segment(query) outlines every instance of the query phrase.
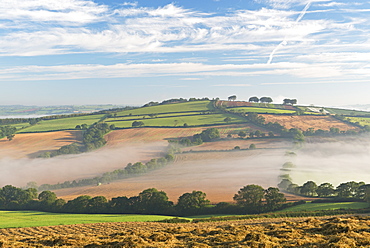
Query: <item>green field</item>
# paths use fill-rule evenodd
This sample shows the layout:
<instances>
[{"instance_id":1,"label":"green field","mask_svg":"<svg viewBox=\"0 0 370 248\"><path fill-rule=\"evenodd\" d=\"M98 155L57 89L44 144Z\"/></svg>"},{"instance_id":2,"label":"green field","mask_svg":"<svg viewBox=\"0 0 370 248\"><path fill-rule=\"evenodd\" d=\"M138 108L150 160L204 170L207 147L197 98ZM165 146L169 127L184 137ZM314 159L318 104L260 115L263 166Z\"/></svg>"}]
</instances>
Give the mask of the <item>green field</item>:
<instances>
[{"instance_id":1,"label":"green field","mask_svg":"<svg viewBox=\"0 0 370 248\"><path fill-rule=\"evenodd\" d=\"M223 120L227 117L230 117L231 119L230 123L241 123L246 122L246 119L238 116L234 116L229 114L211 114L201 115L197 114L192 116L181 116L165 118L153 118L147 119L139 118L136 120L144 122L144 126L156 127L165 126L169 127L182 126L186 123L190 126L212 125L223 124L227 123ZM115 121L110 118L107 122L109 125L112 124L119 128L124 128L131 127L134 120L126 121Z\"/></svg>"},{"instance_id":2,"label":"green field","mask_svg":"<svg viewBox=\"0 0 370 248\"><path fill-rule=\"evenodd\" d=\"M347 117L350 121L350 122L354 123L358 123L359 125L364 126L369 125L370 127L370 116L369 118L363 117Z\"/></svg>"},{"instance_id":3,"label":"green field","mask_svg":"<svg viewBox=\"0 0 370 248\"><path fill-rule=\"evenodd\" d=\"M196 111L194 112L203 111L208 111L213 110L212 102L210 101L192 101L194 102L189 102L173 104L168 104L146 107L131 110L127 110L116 113L118 117L123 116L130 115L142 115L157 114L161 113L182 112L187 112Z\"/></svg>"},{"instance_id":4,"label":"green field","mask_svg":"<svg viewBox=\"0 0 370 248\"><path fill-rule=\"evenodd\" d=\"M115 222L134 222L157 221L172 218L171 216L151 215L118 214L71 214L51 213L31 211L0 211L0 228L26 227L43 226L64 225L79 224L92 223Z\"/></svg>"},{"instance_id":5,"label":"green field","mask_svg":"<svg viewBox=\"0 0 370 248\"><path fill-rule=\"evenodd\" d=\"M264 108L246 107L238 107L236 108L228 108L228 110L235 112L246 112L265 113L283 114L291 114L296 112L297 111L289 110L280 109L268 108Z\"/></svg>"},{"instance_id":6,"label":"green field","mask_svg":"<svg viewBox=\"0 0 370 248\"><path fill-rule=\"evenodd\" d=\"M181 112L179 113L168 113L156 114L155 116L143 115L134 115L119 117L114 117L106 119L106 121L112 122L113 121L123 121L127 120L131 121L135 120L152 119L167 117L187 116L192 115L200 115L203 113L201 112Z\"/></svg>"},{"instance_id":7,"label":"green field","mask_svg":"<svg viewBox=\"0 0 370 248\"><path fill-rule=\"evenodd\" d=\"M10 124L0 125L3 126L9 126L16 127L18 131L19 130L23 128L29 127L31 125L28 123L19 123L17 124Z\"/></svg>"},{"instance_id":8,"label":"green field","mask_svg":"<svg viewBox=\"0 0 370 248\"><path fill-rule=\"evenodd\" d=\"M19 131L19 133L28 132L26 133L33 132L45 132L57 130L66 130L75 129L76 125L78 125L85 124L90 125L100 120L105 115L101 114L99 115L90 115L75 117L57 119L51 120L47 120L41 121L35 125L31 126L28 127Z\"/></svg>"},{"instance_id":9,"label":"green field","mask_svg":"<svg viewBox=\"0 0 370 248\"><path fill-rule=\"evenodd\" d=\"M368 115L370 118L370 112L366 111L350 110L346 109L328 108L323 108L331 114L345 115L349 116L364 115Z\"/></svg>"},{"instance_id":10,"label":"green field","mask_svg":"<svg viewBox=\"0 0 370 248\"><path fill-rule=\"evenodd\" d=\"M278 212L289 212L308 211L326 210L345 209L359 209L366 208L370 207L368 203L360 202L340 202L338 203L308 203L296 206L291 207L280 211Z\"/></svg>"}]
</instances>

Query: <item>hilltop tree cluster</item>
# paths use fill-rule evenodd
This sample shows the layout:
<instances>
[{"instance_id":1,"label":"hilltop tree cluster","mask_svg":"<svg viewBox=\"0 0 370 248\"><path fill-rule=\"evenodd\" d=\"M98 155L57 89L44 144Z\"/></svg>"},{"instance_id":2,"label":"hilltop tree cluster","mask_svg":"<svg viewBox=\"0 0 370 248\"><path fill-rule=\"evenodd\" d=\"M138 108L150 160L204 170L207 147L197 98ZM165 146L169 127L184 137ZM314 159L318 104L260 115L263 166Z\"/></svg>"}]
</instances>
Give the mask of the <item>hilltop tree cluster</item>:
<instances>
[{"instance_id":1,"label":"hilltop tree cluster","mask_svg":"<svg viewBox=\"0 0 370 248\"><path fill-rule=\"evenodd\" d=\"M263 97L259 98L255 96L251 97L250 97L248 101L251 102L259 103L257 102L265 103L269 103L273 102L272 98L270 97Z\"/></svg>"},{"instance_id":2,"label":"hilltop tree cluster","mask_svg":"<svg viewBox=\"0 0 370 248\"><path fill-rule=\"evenodd\" d=\"M207 97L203 97L205 98L191 98L187 99L181 98L176 98L165 100L161 102L156 102L152 101L148 103L143 105L143 107L147 107L152 106L162 105L176 103L180 103L196 101L207 101L211 100Z\"/></svg>"}]
</instances>

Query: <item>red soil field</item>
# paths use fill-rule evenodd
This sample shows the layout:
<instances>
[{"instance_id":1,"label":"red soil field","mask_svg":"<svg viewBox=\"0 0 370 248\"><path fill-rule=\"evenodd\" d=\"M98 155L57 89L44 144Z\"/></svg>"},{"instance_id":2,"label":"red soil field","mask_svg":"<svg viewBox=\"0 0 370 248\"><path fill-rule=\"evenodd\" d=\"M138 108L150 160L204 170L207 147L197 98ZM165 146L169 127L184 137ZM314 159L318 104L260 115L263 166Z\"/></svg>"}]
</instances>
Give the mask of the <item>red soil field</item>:
<instances>
[{"instance_id":1,"label":"red soil field","mask_svg":"<svg viewBox=\"0 0 370 248\"><path fill-rule=\"evenodd\" d=\"M6 157L15 158L22 158L26 157L31 158L37 157L41 153L49 151L56 150L65 145L71 144L82 139L81 131L60 131L56 132L36 133L32 133L16 134L13 140L9 142L6 138L0 139L0 157L2 158Z\"/></svg>"},{"instance_id":2,"label":"red soil field","mask_svg":"<svg viewBox=\"0 0 370 248\"><path fill-rule=\"evenodd\" d=\"M129 129L115 130L105 136L108 142L107 146L110 147L118 145L124 143L137 143L159 141L163 141L172 138L189 137L199 133L208 128L216 128L220 131L221 137L226 137L230 133L236 135L237 131L236 130L248 129L266 131L252 124L235 124L231 125L226 125L205 127L187 128L139 128Z\"/></svg>"},{"instance_id":3,"label":"red soil field","mask_svg":"<svg viewBox=\"0 0 370 248\"><path fill-rule=\"evenodd\" d=\"M294 128L301 129L299 130L305 131L309 128L328 130L332 127L334 128L338 128L342 131L353 130L358 130L358 128L340 121L331 116L317 116L311 115L307 116L290 116L278 115L260 114L266 119L266 123L271 122L277 122L282 125L287 129Z\"/></svg>"}]
</instances>

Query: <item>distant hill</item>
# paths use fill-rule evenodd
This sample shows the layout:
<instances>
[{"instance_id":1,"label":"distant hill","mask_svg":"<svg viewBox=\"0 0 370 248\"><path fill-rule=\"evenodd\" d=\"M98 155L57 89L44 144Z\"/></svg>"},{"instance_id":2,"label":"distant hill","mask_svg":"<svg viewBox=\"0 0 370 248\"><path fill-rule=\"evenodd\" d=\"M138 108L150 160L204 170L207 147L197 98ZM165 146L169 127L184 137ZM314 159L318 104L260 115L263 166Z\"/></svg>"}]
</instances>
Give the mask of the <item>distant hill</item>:
<instances>
[{"instance_id":1,"label":"distant hill","mask_svg":"<svg viewBox=\"0 0 370 248\"><path fill-rule=\"evenodd\" d=\"M55 115L63 115L85 113L91 113L103 110L124 107L123 105L117 105L107 104L105 105L69 105L47 106L34 106L12 105L0 105L0 118L15 118L22 117L31 118L44 116Z\"/></svg>"}]
</instances>

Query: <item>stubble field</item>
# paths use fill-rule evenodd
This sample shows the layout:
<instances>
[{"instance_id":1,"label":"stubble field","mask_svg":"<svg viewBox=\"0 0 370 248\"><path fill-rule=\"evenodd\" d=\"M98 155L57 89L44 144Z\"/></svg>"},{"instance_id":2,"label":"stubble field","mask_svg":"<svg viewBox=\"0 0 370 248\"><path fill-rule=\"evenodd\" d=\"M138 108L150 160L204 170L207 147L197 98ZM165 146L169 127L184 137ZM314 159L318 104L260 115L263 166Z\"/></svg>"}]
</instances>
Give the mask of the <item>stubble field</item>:
<instances>
[{"instance_id":1,"label":"stubble field","mask_svg":"<svg viewBox=\"0 0 370 248\"><path fill-rule=\"evenodd\" d=\"M2 247L113 247L231 247L336 247L340 248L361 247L370 247L370 217L343 217L271 219L257 219L238 221L203 223L179 224L155 223L101 223L81 225L2 229L0 231L0 243Z\"/></svg>"},{"instance_id":2,"label":"stubble field","mask_svg":"<svg viewBox=\"0 0 370 248\"><path fill-rule=\"evenodd\" d=\"M266 123L271 122L277 122L282 125L287 129L294 128L301 129L299 130L305 131L309 128L313 128L316 130L320 129L324 130L328 130L332 127L337 128L342 131L353 130L360 130L357 127L347 124L336 119L330 116L316 116L312 115L306 116L282 116L278 115L260 114L266 119Z\"/></svg>"}]
</instances>

